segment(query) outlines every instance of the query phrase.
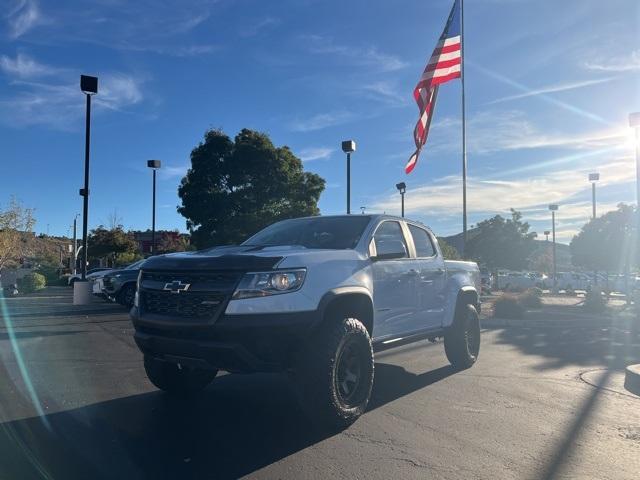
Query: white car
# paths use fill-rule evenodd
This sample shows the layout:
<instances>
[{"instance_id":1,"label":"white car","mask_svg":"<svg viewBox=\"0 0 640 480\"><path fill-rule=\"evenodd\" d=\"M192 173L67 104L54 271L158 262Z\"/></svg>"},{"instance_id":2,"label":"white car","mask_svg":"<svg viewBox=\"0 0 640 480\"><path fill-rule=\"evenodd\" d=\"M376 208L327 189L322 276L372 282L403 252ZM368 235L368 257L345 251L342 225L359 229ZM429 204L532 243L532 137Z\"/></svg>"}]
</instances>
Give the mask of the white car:
<instances>
[{"instance_id":1,"label":"white car","mask_svg":"<svg viewBox=\"0 0 640 480\"><path fill-rule=\"evenodd\" d=\"M239 246L222 247L203 251L149 257L141 268L131 315L135 329L135 341L143 353L147 376L155 386L166 391L203 390L220 369L233 372L282 371L292 372L303 399L302 406L326 425L345 426L356 420L365 410L370 397L374 372L374 352L424 339L443 337L446 356L457 369L471 368L478 356L480 343L480 274L475 262L445 261L433 233L420 223L384 215L345 215L284 220L265 228Z\"/></svg>"},{"instance_id":2,"label":"white car","mask_svg":"<svg viewBox=\"0 0 640 480\"><path fill-rule=\"evenodd\" d=\"M90 280L109 271L114 269L110 267L97 267L99 268L94 268L87 271L86 279ZM81 273L77 273L68 277L68 284L72 286L76 281L81 280L82 276Z\"/></svg>"}]
</instances>

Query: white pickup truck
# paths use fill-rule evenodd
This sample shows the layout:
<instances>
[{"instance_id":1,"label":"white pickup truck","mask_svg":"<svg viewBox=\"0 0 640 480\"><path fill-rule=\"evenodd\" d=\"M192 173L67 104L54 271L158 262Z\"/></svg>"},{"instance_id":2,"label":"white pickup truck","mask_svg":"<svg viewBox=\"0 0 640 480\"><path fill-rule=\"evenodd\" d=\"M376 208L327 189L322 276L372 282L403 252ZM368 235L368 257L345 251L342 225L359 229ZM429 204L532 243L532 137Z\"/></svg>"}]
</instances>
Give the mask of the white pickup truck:
<instances>
[{"instance_id":1,"label":"white pickup truck","mask_svg":"<svg viewBox=\"0 0 640 480\"><path fill-rule=\"evenodd\" d=\"M144 354L146 374L156 387L173 393L204 389L220 369L232 372L283 371L293 374L302 397L302 405L325 424L347 426L366 410L374 378L374 352L420 340L443 337L448 360L459 369L471 367L478 357L480 342L479 308L480 276L476 263L444 260L435 236L421 223L384 215L345 215L301 218L281 221L264 229L239 246L219 247L204 251L156 256L147 260L139 273L137 292L131 314L135 328L135 341Z\"/></svg>"}]
</instances>

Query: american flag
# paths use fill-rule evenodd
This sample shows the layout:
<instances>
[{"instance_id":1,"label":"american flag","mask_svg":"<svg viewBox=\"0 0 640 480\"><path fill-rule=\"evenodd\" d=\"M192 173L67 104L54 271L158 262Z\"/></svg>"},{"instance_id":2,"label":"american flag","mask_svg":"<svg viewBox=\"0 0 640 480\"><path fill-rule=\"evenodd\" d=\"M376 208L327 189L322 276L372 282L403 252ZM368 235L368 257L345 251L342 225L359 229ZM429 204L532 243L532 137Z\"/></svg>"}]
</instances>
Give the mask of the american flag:
<instances>
[{"instance_id":1,"label":"american flag","mask_svg":"<svg viewBox=\"0 0 640 480\"><path fill-rule=\"evenodd\" d=\"M455 0L444 30L422 75L414 90L414 97L420 112L420 116L414 131L414 138L416 149L405 166L405 170L407 174L412 172L416 165L422 148L426 143L439 85L454 79L461 77L461 41L460 9L459 0Z\"/></svg>"}]
</instances>

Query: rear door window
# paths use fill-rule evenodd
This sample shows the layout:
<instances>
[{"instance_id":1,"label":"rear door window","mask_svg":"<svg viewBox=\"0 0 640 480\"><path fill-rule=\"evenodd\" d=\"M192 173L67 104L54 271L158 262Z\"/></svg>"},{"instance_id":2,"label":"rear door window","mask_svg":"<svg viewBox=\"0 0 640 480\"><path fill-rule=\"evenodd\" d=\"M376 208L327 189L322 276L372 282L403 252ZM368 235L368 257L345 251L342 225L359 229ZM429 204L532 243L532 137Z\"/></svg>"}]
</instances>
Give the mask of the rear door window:
<instances>
[{"instance_id":1,"label":"rear door window","mask_svg":"<svg viewBox=\"0 0 640 480\"><path fill-rule=\"evenodd\" d=\"M424 258L431 257L435 256L435 249L429 235L427 231L421 228L414 225L408 224L409 229L412 236L416 251L416 256L419 258Z\"/></svg>"}]
</instances>

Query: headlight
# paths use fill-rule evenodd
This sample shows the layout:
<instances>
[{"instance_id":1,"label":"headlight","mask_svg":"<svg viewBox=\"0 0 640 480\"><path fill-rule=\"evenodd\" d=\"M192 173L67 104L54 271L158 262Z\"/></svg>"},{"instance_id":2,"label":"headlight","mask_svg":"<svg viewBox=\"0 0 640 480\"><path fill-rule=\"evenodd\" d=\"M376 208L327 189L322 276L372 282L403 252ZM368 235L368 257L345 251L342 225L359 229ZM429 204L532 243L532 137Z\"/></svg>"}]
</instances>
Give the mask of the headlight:
<instances>
[{"instance_id":1,"label":"headlight","mask_svg":"<svg viewBox=\"0 0 640 480\"><path fill-rule=\"evenodd\" d=\"M300 289L304 281L306 274L306 269L296 269L296 270L248 273L243 276L231 299L238 299L260 297L292 292Z\"/></svg>"}]
</instances>

